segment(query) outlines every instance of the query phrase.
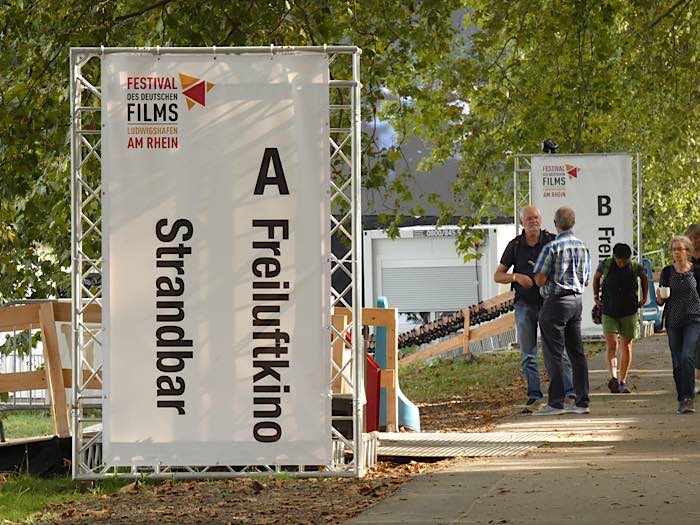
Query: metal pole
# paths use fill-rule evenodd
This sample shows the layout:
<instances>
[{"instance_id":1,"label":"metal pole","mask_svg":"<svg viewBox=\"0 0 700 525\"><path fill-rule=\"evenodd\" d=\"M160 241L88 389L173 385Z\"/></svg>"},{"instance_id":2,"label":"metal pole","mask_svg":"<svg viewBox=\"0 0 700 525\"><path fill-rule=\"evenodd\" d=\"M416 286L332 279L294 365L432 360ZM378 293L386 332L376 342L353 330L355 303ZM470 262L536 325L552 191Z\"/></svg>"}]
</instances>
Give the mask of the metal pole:
<instances>
[{"instance_id":1,"label":"metal pole","mask_svg":"<svg viewBox=\"0 0 700 525\"><path fill-rule=\"evenodd\" d=\"M514 169L513 173L514 195L514 208L513 213L514 223L516 234L518 229L518 222L517 218L518 212L518 195L519 191L518 180L519 158L516 156L514 156Z\"/></svg>"},{"instance_id":2,"label":"metal pole","mask_svg":"<svg viewBox=\"0 0 700 525\"><path fill-rule=\"evenodd\" d=\"M638 150L636 154L636 174L637 178L636 182L637 188L637 211L636 215L637 225L637 249L639 261L642 262L642 210L642 204L643 200L642 189L641 166L641 154Z\"/></svg>"},{"instance_id":3,"label":"metal pole","mask_svg":"<svg viewBox=\"0 0 700 525\"><path fill-rule=\"evenodd\" d=\"M532 157L530 157L529 160L528 178L527 187L527 201L528 205L533 203L532 202L531 192L532 176Z\"/></svg>"},{"instance_id":4,"label":"metal pole","mask_svg":"<svg viewBox=\"0 0 700 525\"><path fill-rule=\"evenodd\" d=\"M353 277L352 290L352 310L353 314L352 331L352 348L354 375L353 401L354 405L353 415L354 443L355 447L354 472L356 476L363 475L366 467L365 462L365 448L363 438L365 428L364 413L364 407L366 403L365 388L366 355L362 338L362 218L361 195L361 116L360 97L361 93L360 74L360 49L352 55L352 78L355 84L352 90L352 104L353 108L352 123L352 137L351 141L352 155L351 181L352 187L352 273Z\"/></svg>"},{"instance_id":5,"label":"metal pole","mask_svg":"<svg viewBox=\"0 0 700 525\"><path fill-rule=\"evenodd\" d=\"M123 53L138 53L158 55L174 54L181 55L210 53L214 55L227 54L279 54L300 52L307 53L338 54L357 54L362 51L356 46L280 46L270 45L268 46L235 47L221 47L217 46L207 47L106 47L82 47L72 48L77 52L85 54L101 55Z\"/></svg>"},{"instance_id":6,"label":"metal pole","mask_svg":"<svg viewBox=\"0 0 700 525\"><path fill-rule=\"evenodd\" d=\"M71 260L71 295L72 305L71 324L72 338L71 345L72 367L72 398L71 402L72 430L72 461L71 465L72 477L77 478L80 460L80 440L78 422L77 398L79 373L78 316L81 292L79 283L80 275L79 247L80 239L81 196L77 175L79 163L79 140L77 135L78 123L78 115L76 110L80 105L80 90L76 83L80 68L77 64L78 51L71 49L70 56L71 143L71 203L72 207L71 222L72 253Z\"/></svg>"}]
</instances>

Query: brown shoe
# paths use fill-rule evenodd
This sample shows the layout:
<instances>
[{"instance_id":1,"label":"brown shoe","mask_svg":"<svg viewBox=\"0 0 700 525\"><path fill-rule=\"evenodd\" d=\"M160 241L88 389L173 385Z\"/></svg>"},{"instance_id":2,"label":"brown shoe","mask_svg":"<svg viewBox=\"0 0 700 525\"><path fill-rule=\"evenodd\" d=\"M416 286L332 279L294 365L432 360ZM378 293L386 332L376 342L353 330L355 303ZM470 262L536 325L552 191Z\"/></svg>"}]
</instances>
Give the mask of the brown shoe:
<instances>
[{"instance_id":1,"label":"brown shoe","mask_svg":"<svg viewBox=\"0 0 700 525\"><path fill-rule=\"evenodd\" d=\"M619 393L620 391L618 379L613 377L609 380L608 384L608 388L609 388L611 393Z\"/></svg>"}]
</instances>

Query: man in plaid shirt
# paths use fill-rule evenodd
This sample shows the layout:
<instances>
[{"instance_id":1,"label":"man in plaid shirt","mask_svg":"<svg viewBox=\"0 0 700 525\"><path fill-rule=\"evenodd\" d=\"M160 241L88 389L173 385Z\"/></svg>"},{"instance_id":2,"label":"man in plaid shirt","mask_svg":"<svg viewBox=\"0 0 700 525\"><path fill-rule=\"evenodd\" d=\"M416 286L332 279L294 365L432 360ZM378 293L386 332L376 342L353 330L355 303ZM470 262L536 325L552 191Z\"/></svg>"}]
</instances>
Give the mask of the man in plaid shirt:
<instances>
[{"instance_id":1,"label":"man in plaid shirt","mask_svg":"<svg viewBox=\"0 0 700 525\"><path fill-rule=\"evenodd\" d=\"M575 223L575 212L569 207L561 207L555 212L554 223L558 234L556 238L544 247L533 269L535 282L539 287L544 300L539 317L539 322L543 345L543 355L551 375L548 396L548 404L536 411L533 415L555 415L565 413L573 413L584 414L589 412L589 393L588 366L583 347L581 331L582 305L582 295L591 275L591 262L590 253L584 242L575 237L571 230ZM563 383L562 357L565 350L568 355L572 366L574 389L576 393L575 407L564 409L564 399L565 393Z\"/></svg>"}]
</instances>

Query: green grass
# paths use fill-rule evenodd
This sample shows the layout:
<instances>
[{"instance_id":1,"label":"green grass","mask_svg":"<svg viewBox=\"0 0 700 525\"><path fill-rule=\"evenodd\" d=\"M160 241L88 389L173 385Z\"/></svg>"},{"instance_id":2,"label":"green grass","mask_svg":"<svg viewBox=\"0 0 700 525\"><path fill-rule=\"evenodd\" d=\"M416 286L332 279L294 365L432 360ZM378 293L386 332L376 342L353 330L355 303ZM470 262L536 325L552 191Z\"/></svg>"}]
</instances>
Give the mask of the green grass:
<instances>
[{"instance_id":1,"label":"green grass","mask_svg":"<svg viewBox=\"0 0 700 525\"><path fill-rule=\"evenodd\" d=\"M44 509L46 505L64 502L77 498L79 494L79 483L67 478L59 478L41 479L25 476L11 476L1 483L0 490L0 522L7 520L11 522L27 522L31 515Z\"/></svg>"},{"instance_id":2,"label":"green grass","mask_svg":"<svg viewBox=\"0 0 700 525\"><path fill-rule=\"evenodd\" d=\"M519 352L504 352L474 356L472 360L435 360L429 365L423 362L399 368L399 380L402 391L410 399L415 402L429 402L461 396L468 392L473 395L487 397L496 389L509 384L521 373ZM605 349L605 342L585 342L584 349L588 358ZM541 350L538 353L540 369L544 370Z\"/></svg>"},{"instance_id":3,"label":"green grass","mask_svg":"<svg viewBox=\"0 0 700 525\"><path fill-rule=\"evenodd\" d=\"M402 390L408 398L415 402L426 402L449 398L458 395L463 395L467 392L481 391L486 392L504 384L510 384L514 378L520 371L519 354L514 352L477 355L471 360L436 360L430 365L423 363L416 363L400 369L399 374L399 380Z\"/></svg>"},{"instance_id":4,"label":"green grass","mask_svg":"<svg viewBox=\"0 0 700 525\"><path fill-rule=\"evenodd\" d=\"M23 475L6 475L5 479L0 477L0 524L6 521L18 523L34 523L37 513L41 513L49 505L57 504L75 500L94 494L110 494L133 480L108 479L98 482L88 491L81 490L80 482L67 477L39 478Z\"/></svg>"},{"instance_id":5,"label":"green grass","mask_svg":"<svg viewBox=\"0 0 700 525\"><path fill-rule=\"evenodd\" d=\"M3 420L4 431L7 439L12 439L48 435L53 435L54 431L52 419L50 415L47 411L17 411L4 413Z\"/></svg>"}]
</instances>

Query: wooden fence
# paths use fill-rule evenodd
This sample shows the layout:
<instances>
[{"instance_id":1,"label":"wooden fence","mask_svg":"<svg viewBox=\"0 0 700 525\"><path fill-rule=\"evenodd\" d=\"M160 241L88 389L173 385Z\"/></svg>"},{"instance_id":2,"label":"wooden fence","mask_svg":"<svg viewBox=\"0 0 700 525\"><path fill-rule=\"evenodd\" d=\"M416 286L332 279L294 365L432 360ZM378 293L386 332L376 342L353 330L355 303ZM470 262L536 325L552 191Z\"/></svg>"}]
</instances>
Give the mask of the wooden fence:
<instances>
[{"instance_id":1,"label":"wooden fence","mask_svg":"<svg viewBox=\"0 0 700 525\"><path fill-rule=\"evenodd\" d=\"M469 344L515 329L515 312L510 312L486 323L481 324L475 328L470 328L470 319L469 308L462 310L464 318L464 332L408 355L399 360L399 366L404 366L431 358L461 348L463 355L470 355ZM486 309L499 307L500 305L513 299L513 292L508 292L483 302L482 308Z\"/></svg>"},{"instance_id":2,"label":"wooden fence","mask_svg":"<svg viewBox=\"0 0 700 525\"><path fill-rule=\"evenodd\" d=\"M71 322L71 302L46 301L35 303L0 307L0 332L13 332L40 329L45 369L28 372L0 373L0 393L45 389L49 392L51 413L55 434L60 437L70 436L69 411L65 389L72 387L72 369L64 368L60 358L58 334L56 327L56 322ZM101 309L95 305L87 308L84 317L86 322L101 323ZM88 385L91 388L102 389L101 376L92 379ZM68 349L72 347L71 341L67 341ZM86 381L88 376L84 375Z\"/></svg>"}]
</instances>

